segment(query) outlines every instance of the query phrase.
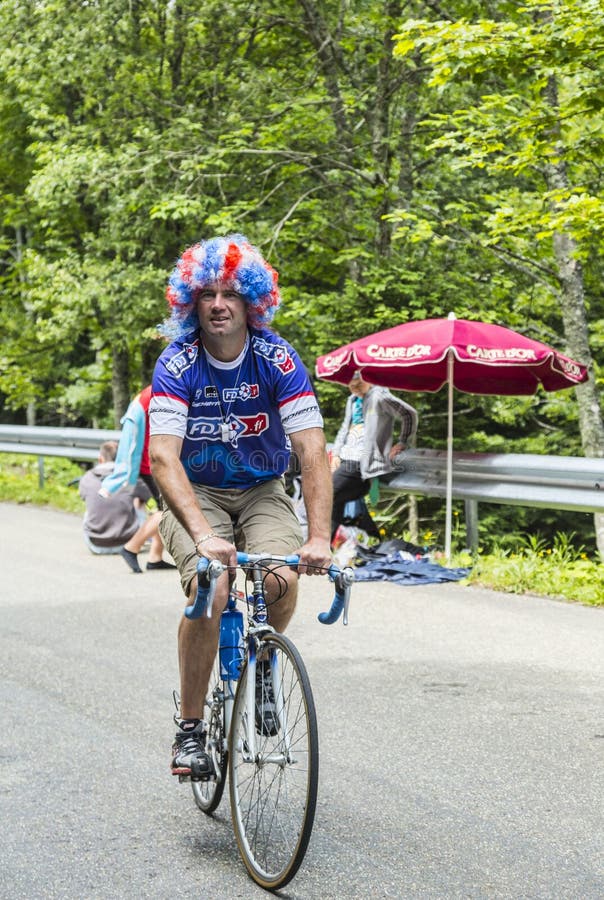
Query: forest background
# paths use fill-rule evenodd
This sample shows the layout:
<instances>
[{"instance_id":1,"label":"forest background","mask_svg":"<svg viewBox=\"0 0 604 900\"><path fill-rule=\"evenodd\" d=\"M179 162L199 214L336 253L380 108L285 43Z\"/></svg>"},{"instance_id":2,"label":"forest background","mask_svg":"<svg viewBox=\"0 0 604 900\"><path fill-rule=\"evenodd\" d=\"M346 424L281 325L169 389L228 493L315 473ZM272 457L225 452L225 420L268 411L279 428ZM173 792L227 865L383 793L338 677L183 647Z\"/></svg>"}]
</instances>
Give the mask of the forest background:
<instances>
[{"instance_id":1,"label":"forest background","mask_svg":"<svg viewBox=\"0 0 604 900\"><path fill-rule=\"evenodd\" d=\"M206 236L234 231L246 233L279 272L284 302L274 325L298 350L311 370L316 356L361 335L413 319L448 315L497 322L552 345L589 367L589 382L572 390L520 399L455 394L455 446L466 451L604 456L601 350L604 343L603 228L604 10L599 0L403 2L399 0L229 0L4 0L0 7L0 419L5 422L116 428L132 394L148 382L161 345L155 326L167 315L164 293L167 277L183 248ZM573 531L588 550L604 549L603 517L500 506L486 516L481 507L482 540L523 532L550 534ZM420 412L419 446L445 447L446 395L406 394ZM331 438L341 419L347 389L318 381L317 389ZM430 503L420 508L429 523Z\"/></svg>"}]
</instances>

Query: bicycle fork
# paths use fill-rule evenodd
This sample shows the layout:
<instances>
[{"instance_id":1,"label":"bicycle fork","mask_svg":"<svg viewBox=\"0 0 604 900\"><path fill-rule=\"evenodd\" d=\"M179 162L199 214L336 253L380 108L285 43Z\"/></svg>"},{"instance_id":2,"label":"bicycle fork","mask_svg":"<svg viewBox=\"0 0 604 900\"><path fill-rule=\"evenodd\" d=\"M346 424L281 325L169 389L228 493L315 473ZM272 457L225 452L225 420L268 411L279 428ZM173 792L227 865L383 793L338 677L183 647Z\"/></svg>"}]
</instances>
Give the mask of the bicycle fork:
<instances>
[{"instance_id":1,"label":"bicycle fork","mask_svg":"<svg viewBox=\"0 0 604 900\"><path fill-rule=\"evenodd\" d=\"M282 681L276 654L274 650L270 650L270 661L271 673L277 716L281 738L279 742L280 752L263 753L257 751L258 736L256 732L256 675L257 665L256 642L252 636L249 640L246 692L246 738L245 745L241 749L242 757L245 762L259 765L274 764L284 767L295 762L291 752L291 737L288 729L287 718Z\"/></svg>"},{"instance_id":2,"label":"bicycle fork","mask_svg":"<svg viewBox=\"0 0 604 900\"><path fill-rule=\"evenodd\" d=\"M230 732L234 702L235 691L237 687L237 680L222 680L222 687L214 689L212 716L218 716L221 708L223 712L223 725L219 736L220 746L215 738L210 740L207 747L212 760L216 781L220 782L222 778L220 762L228 748L228 736Z\"/></svg>"}]
</instances>

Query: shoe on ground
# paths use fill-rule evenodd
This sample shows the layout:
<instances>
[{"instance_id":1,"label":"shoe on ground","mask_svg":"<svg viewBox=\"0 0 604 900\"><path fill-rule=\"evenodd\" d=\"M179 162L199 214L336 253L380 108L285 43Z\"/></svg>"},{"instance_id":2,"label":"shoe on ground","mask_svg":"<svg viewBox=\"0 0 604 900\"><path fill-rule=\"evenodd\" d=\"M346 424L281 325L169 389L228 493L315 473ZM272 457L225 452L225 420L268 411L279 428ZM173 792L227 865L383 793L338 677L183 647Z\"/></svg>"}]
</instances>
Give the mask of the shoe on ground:
<instances>
[{"instance_id":1,"label":"shoe on ground","mask_svg":"<svg viewBox=\"0 0 604 900\"><path fill-rule=\"evenodd\" d=\"M167 562L162 560L155 562L147 562L146 567L147 570L173 570L177 568L176 566Z\"/></svg>"},{"instance_id":2,"label":"shoe on ground","mask_svg":"<svg viewBox=\"0 0 604 900\"><path fill-rule=\"evenodd\" d=\"M136 554L128 550L123 546L120 551L120 554L132 571L134 573L142 573L142 569L140 568Z\"/></svg>"},{"instance_id":3,"label":"shoe on ground","mask_svg":"<svg viewBox=\"0 0 604 900\"><path fill-rule=\"evenodd\" d=\"M186 720L182 720L177 730L172 748L172 757L171 770L173 775L186 776L190 777L194 780L206 780L213 775L213 768L210 758L205 749L206 733L206 727L204 721Z\"/></svg>"},{"instance_id":4,"label":"shoe on ground","mask_svg":"<svg viewBox=\"0 0 604 900\"><path fill-rule=\"evenodd\" d=\"M256 668L256 702L255 723L257 733L266 736L276 736L279 731L279 722L273 686L271 667L269 660L257 661Z\"/></svg>"}]
</instances>

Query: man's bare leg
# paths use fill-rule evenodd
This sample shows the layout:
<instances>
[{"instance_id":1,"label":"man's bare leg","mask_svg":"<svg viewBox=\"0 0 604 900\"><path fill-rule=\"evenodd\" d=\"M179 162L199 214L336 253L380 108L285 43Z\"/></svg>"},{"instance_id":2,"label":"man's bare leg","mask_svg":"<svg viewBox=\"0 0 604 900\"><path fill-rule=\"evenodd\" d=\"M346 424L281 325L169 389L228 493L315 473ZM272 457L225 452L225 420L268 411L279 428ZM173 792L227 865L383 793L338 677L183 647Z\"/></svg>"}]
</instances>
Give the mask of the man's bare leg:
<instances>
[{"instance_id":1,"label":"man's bare leg","mask_svg":"<svg viewBox=\"0 0 604 900\"><path fill-rule=\"evenodd\" d=\"M290 569L278 569L278 578L267 578L265 585L269 622L276 631L281 633L285 631L295 611L298 591L298 574ZM282 578L288 583L283 596L284 587Z\"/></svg>"},{"instance_id":2,"label":"man's bare leg","mask_svg":"<svg viewBox=\"0 0 604 900\"><path fill-rule=\"evenodd\" d=\"M161 516L161 512L155 512L150 515L139 528L128 542L124 545L125 549L132 553L137 554L141 551L144 545L149 538L153 539L158 533L158 527Z\"/></svg>"},{"instance_id":3,"label":"man's bare leg","mask_svg":"<svg viewBox=\"0 0 604 900\"><path fill-rule=\"evenodd\" d=\"M208 619L205 615L198 619L190 620L183 616L179 627L178 638L178 647L181 691L180 706L180 716L184 719L203 719L204 702L207 695L209 680L218 645L220 626L220 618L227 601L227 581L225 577L217 587L213 605L212 619ZM197 590L197 579L194 580L189 596L190 603L194 602Z\"/></svg>"},{"instance_id":4,"label":"man's bare leg","mask_svg":"<svg viewBox=\"0 0 604 900\"><path fill-rule=\"evenodd\" d=\"M181 694L180 705L180 716L184 719L203 719L204 702L207 695L210 675L218 646L220 627L220 617L226 605L228 589L226 579L223 583L219 583L213 605L213 612L211 620L204 616L197 620L182 619L179 627L178 640ZM287 581L287 591L277 602L270 602L280 595L284 588L282 581L268 579L266 587L267 593L269 622L276 631L284 632L295 610L298 586L298 575L291 570L281 571L279 575ZM189 595L190 603L194 602L197 588L195 579Z\"/></svg>"}]
</instances>

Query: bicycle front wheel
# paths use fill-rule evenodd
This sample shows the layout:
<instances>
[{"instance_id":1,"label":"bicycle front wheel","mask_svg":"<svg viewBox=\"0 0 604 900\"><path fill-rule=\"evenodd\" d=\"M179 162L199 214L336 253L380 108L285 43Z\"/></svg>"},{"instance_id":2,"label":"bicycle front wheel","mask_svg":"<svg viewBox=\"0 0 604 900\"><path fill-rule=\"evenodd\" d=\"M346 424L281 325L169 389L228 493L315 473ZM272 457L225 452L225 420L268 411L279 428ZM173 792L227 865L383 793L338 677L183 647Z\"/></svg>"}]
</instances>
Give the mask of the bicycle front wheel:
<instances>
[{"instance_id":1,"label":"bicycle front wheel","mask_svg":"<svg viewBox=\"0 0 604 900\"><path fill-rule=\"evenodd\" d=\"M198 807L208 815L214 812L220 803L224 791L227 774L227 761L226 738L224 731L224 706L223 683L220 679L219 659L217 654L210 679L210 686L211 692L206 699L204 714L207 718L208 728L206 739L206 749L214 762L215 776L206 781L191 781L194 799Z\"/></svg>"},{"instance_id":2,"label":"bicycle front wheel","mask_svg":"<svg viewBox=\"0 0 604 900\"><path fill-rule=\"evenodd\" d=\"M240 853L250 875L262 888L274 890L286 884L293 878L303 859L310 839L316 806L319 756L316 714L309 678L300 654L289 639L279 634L271 634L262 639L258 652L258 658L270 660L272 677L272 696L269 703L259 687L247 692L248 666L244 666L238 685L229 740L229 769L231 810L234 829ZM267 706L272 707L269 716L262 715ZM255 703L250 703L248 697L255 697Z\"/></svg>"}]
</instances>

